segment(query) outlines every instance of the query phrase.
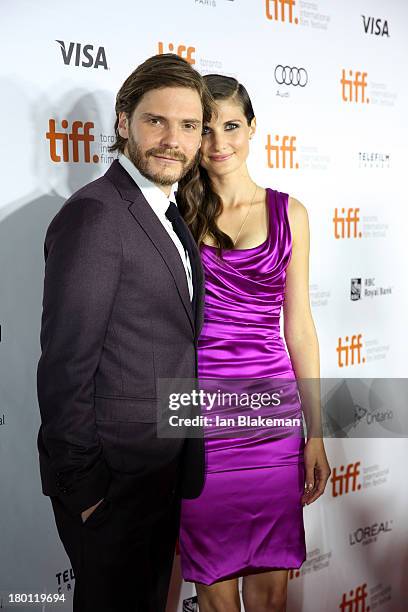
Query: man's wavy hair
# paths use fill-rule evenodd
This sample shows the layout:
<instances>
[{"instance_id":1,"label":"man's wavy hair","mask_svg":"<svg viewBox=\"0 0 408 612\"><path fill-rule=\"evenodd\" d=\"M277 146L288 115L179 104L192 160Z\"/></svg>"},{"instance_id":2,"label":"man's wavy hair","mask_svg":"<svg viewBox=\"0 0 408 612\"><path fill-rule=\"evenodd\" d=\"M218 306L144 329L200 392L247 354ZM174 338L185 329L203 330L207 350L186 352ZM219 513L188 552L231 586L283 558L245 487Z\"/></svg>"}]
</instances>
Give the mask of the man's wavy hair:
<instances>
[{"instance_id":1,"label":"man's wavy hair","mask_svg":"<svg viewBox=\"0 0 408 612\"><path fill-rule=\"evenodd\" d=\"M190 229L198 245L201 245L205 236L209 236L214 240L220 255L222 249L232 249L234 245L231 237L220 230L217 226L216 221L222 210L222 202L217 193L213 190L208 174L202 166L194 166L178 184L177 201L179 209ZM204 75L204 80L214 101L231 99L240 104L249 126L255 116L250 98L245 87L234 78L216 74Z\"/></svg>"},{"instance_id":2,"label":"man's wavy hair","mask_svg":"<svg viewBox=\"0 0 408 612\"><path fill-rule=\"evenodd\" d=\"M117 151L124 152L127 140L120 135L118 130L119 112L125 112L129 120L144 94L152 90L168 87L184 87L197 91L203 107L203 122L209 122L213 111L213 102L203 78L188 62L175 54L168 53L155 55L149 58L135 69L124 82L117 94L115 109L116 113L115 132L116 139L113 145L109 147L109 151Z\"/></svg>"}]
</instances>

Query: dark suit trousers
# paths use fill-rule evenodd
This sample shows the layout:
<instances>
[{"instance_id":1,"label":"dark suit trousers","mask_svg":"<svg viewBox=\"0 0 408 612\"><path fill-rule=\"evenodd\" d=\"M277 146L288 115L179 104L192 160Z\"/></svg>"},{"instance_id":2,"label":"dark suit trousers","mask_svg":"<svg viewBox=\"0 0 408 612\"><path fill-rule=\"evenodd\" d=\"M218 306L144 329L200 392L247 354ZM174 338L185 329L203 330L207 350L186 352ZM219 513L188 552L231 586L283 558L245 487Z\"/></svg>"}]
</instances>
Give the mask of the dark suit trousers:
<instances>
[{"instance_id":1,"label":"dark suit trousers","mask_svg":"<svg viewBox=\"0 0 408 612\"><path fill-rule=\"evenodd\" d=\"M105 499L84 523L79 515L73 515L56 496L51 498L59 534L71 562L75 577L74 612L164 612L165 608L179 522L180 500L178 481L178 459L174 461L156 473L140 476L115 472Z\"/></svg>"}]
</instances>

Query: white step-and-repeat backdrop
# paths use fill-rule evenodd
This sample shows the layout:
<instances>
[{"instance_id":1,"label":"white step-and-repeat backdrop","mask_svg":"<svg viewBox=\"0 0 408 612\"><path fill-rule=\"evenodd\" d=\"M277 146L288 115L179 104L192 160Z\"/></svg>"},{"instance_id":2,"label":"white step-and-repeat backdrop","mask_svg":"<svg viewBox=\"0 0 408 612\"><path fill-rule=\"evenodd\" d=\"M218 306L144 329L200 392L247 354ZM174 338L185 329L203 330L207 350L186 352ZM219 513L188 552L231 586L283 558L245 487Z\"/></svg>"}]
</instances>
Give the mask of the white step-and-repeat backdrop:
<instances>
[{"instance_id":1,"label":"white step-and-repeat backdrop","mask_svg":"<svg viewBox=\"0 0 408 612\"><path fill-rule=\"evenodd\" d=\"M405 0L157 0L153 1L61 0L4 0L0 6L0 78L2 129L0 219L0 532L0 608L8 609L7 593L62 593L67 597L60 610L71 610L74 576L56 531L49 501L41 493L35 437L40 422L34 381L38 359L43 270L43 237L50 220L73 191L105 172L113 158L107 149L113 138L115 93L129 73L149 55L172 51L184 57L203 74L213 72L236 76L250 91L259 129L251 145L250 168L257 182L294 195L308 207L311 226L310 298L320 341L322 376L341 380L327 399L327 407L334 405L330 427L342 436L325 441L333 473L324 497L305 510L308 558L300 570L290 573L288 609L295 612L368 611L398 611L407 610L408 533L406 472L408 445L395 413L395 401L403 409L407 397L394 386L407 375L406 356L408 333L404 318L408 295L405 261L408 208L406 185L408 83L405 70L408 54L408 6ZM177 558L169 610L197 610L193 587L178 580ZM342 427L342 398L352 402L351 421ZM358 379L359 393L367 398L355 403L347 379ZM21 604L19 610L47 610L49 606ZM381 377L382 381L380 400L374 389ZM356 428L364 426L364 434L356 438Z\"/></svg>"}]
</instances>

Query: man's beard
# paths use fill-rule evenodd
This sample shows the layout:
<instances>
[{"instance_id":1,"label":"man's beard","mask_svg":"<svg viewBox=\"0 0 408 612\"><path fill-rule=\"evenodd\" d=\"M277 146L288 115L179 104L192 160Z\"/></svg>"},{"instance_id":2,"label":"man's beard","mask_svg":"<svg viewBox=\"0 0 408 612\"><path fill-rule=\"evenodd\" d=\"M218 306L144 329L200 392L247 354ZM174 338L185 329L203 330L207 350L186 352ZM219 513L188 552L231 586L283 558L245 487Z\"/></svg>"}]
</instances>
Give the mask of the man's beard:
<instances>
[{"instance_id":1,"label":"man's beard","mask_svg":"<svg viewBox=\"0 0 408 612\"><path fill-rule=\"evenodd\" d=\"M191 161L182 153L176 150L161 148L153 148L143 152L134 139L132 134L129 134L127 145L127 153L129 158L143 176L157 185L166 186L170 186L177 182L186 175L193 166L198 163L199 157L199 151ZM172 171L171 168L165 172L153 172L149 166L149 158L153 155L160 155L172 158L180 161L181 169Z\"/></svg>"}]
</instances>

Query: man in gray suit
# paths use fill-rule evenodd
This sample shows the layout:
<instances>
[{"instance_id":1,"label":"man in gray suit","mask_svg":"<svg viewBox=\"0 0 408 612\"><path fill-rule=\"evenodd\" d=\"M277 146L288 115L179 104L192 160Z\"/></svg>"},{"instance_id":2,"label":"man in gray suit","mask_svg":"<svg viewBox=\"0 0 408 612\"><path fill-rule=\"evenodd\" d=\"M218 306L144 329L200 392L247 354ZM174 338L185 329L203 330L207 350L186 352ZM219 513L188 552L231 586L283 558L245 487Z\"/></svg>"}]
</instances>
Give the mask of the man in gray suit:
<instances>
[{"instance_id":1,"label":"man in gray suit","mask_svg":"<svg viewBox=\"0 0 408 612\"><path fill-rule=\"evenodd\" d=\"M210 121L212 101L199 74L184 60L172 54L149 58L126 79L117 96L115 133L118 156L104 176L82 188L69 199L48 227L45 243L46 260L41 338L42 353L38 368L38 394L42 423L38 437L43 494L50 496L59 533L75 573L74 611L81 612L161 612L165 607L178 524L180 497L198 497L205 476L202 438L164 438L157 436L157 400L159 379L192 379L197 376L196 341L203 319L203 276L198 250L174 202L172 188L188 171L194 172L204 121Z\"/></svg>"}]
</instances>

